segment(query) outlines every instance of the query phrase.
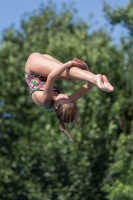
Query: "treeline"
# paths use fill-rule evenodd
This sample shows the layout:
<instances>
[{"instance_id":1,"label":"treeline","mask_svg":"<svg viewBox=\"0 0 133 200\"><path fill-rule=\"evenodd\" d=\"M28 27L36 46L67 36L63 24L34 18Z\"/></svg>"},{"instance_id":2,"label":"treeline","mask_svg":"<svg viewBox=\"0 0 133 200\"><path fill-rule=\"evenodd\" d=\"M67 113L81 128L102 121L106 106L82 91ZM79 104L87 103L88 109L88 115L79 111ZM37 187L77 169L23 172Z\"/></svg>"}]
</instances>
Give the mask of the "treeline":
<instances>
[{"instance_id":1,"label":"treeline","mask_svg":"<svg viewBox=\"0 0 133 200\"><path fill-rule=\"evenodd\" d=\"M100 200L133 200L133 77L133 1L131 0L126 7L119 7L114 10L104 2L103 10L110 26L121 25L129 32L127 38L121 37L119 45L113 45L111 36L104 28L91 32L91 28L83 21L77 19L74 10L64 7L61 12L57 12L53 4L49 4L30 14L21 20L21 29L17 30L11 27L5 31L1 42L0 53L0 150L0 199L3 200ZM96 87L82 99L78 103L82 120L82 124L77 127L68 127L74 142L72 143L60 132L54 112L49 112L38 107L31 100L24 77L24 67L28 56L33 52L47 53L64 62L66 62L76 57L87 63L91 71L96 74L99 73L107 75L109 80L115 88L114 93L106 93L101 91ZM56 84L62 91L69 94L84 84L79 81L70 83L57 80Z\"/></svg>"}]
</instances>

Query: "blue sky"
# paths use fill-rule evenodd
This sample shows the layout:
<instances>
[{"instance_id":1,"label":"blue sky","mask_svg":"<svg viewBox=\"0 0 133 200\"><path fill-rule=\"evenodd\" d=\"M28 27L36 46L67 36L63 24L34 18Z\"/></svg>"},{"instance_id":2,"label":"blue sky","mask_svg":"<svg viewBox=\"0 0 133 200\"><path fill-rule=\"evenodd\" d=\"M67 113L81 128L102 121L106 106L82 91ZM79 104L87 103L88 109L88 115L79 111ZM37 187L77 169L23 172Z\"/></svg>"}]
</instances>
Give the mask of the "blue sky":
<instances>
[{"instance_id":1,"label":"blue sky","mask_svg":"<svg viewBox=\"0 0 133 200\"><path fill-rule=\"evenodd\" d=\"M40 8L41 3L45 4L46 5L48 1L49 0L21 0L23 1L15 0L1 0L0 3L0 39L2 38L2 34L5 29L9 27L13 24L15 25L15 28L19 28L20 21L22 17L25 13L30 13L34 10ZM97 22L97 27L101 26L105 26L107 23L103 15L102 8L102 4L103 0L55 0L51 0L52 2L56 4L57 8L61 8L62 2L66 2L69 6L71 2L74 2L75 6L74 6L78 11L78 16L83 19L87 22L89 21L89 16L92 12L93 16L93 22ZM116 6L124 6L128 4L130 0L105 0L106 2L114 8L116 8ZM125 34L126 34L122 28L121 27L117 27L112 34L113 38L117 40L120 35Z\"/></svg>"}]
</instances>

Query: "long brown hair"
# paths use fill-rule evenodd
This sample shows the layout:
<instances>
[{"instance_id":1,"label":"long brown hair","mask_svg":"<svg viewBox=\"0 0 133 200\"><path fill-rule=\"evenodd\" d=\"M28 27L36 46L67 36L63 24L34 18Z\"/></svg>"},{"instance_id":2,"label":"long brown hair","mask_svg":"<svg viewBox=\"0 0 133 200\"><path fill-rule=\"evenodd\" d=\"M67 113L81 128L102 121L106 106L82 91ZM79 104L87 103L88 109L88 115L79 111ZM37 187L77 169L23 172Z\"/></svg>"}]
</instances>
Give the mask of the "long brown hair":
<instances>
[{"instance_id":1,"label":"long brown hair","mask_svg":"<svg viewBox=\"0 0 133 200\"><path fill-rule=\"evenodd\" d=\"M72 141L73 141L70 136L65 126L65 123L69 123L74 122L76 124L78 120L79 116L79 111L78 107L75 103L71 102L73 103L64 104L60 106L56 109L56 115L59 121L58 120L58 125L61 131Z\"/></svg>"}]
</instances>

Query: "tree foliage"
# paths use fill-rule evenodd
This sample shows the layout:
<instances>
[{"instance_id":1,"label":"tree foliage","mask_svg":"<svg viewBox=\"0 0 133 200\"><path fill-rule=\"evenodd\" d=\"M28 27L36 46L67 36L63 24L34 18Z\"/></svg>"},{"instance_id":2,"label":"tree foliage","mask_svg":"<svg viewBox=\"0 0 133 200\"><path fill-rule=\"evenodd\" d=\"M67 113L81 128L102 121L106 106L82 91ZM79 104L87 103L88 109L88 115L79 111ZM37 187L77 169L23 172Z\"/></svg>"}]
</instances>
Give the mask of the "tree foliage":
<instances>
[{"instance_id":1,"label":"tree foliage","mask_svg":"<svg viewBox=\"0 0 133 200\"><path fill-rule=\"evenodd\" d=\"M133 166L133 155L132 157L133 149L133 121L132 117L133 109L132 99L133 95L132 87L133 83L132 81L133 67L133 60L132 56L133 50L133 37L132 39L133 31L132 22L133 18L133 14L132 10L133 6L133 1L130 0L129 4L124 7L119 7L113 10L108 4L104 3L104 9L105 15L109 21L113 26L120 24L128 31L128 35L126 38L124 37L121 38L120 51L122 52L123 56L121 72L121 77L119 82L122 82L121 87L119 84L119 93L117 99L117 104L119 108L119 112L117 114L117 121L119 132L116 142L115 149L113 153L113 159L108 168L107 173L105 177L105 183L103 189L107 194L107 199L111 200L128 199L133 199L133 190L132 192L133 184L132 170Z\"/></svg>"},{"instance_id":2,"label":"tree foliage","mask_svg":"<svg viewBox=\"0 0 133 200\"><path fill-rule=\"evenodd\" d=\"M25 17L21 21L21 30L16 30L12 27L6 30L3 36L0 52L0 83L1 87L0 106L0 194L2 200L54 200L65 200L70 199L77 200L82 199L86 200L90 199L97 200L133 199L133 178L132 174L133 164L133 126L132 113L133 109L132 100L132 74L133 70L132 65L132 8L133 1L132 1L124 8L118 8L114 10L108 5L104 3L104 11L109 22L114 25L122 22L122 25L129 30L129 34L128 38L121 38L120 46L116 48L111 42L111 36L104 29L100 29L89 34L87 33L89 28L85 22L77 19L74 10L70 10L66 5L60 13L55 9L54 5L50 4L43 6L37 11ZM115 92L111 93L105 93L94 87L91 92L78 102L82 120L82 124L77 127L72 128L68 127L71 133L74 143L70 143L64 135L58 129L56 117L54 112L48 112L34 105L29 95L27 87L24 78L24 66L27 59L30 54L35 51L49 54L64 62L76 57L87 63L92 72L96 73L106 74L110 81L115 87ZM63 81L57 81L56 84L63 92L70 94L84 83L79 81L71 83Z\"/></svg>"}]
</instances>

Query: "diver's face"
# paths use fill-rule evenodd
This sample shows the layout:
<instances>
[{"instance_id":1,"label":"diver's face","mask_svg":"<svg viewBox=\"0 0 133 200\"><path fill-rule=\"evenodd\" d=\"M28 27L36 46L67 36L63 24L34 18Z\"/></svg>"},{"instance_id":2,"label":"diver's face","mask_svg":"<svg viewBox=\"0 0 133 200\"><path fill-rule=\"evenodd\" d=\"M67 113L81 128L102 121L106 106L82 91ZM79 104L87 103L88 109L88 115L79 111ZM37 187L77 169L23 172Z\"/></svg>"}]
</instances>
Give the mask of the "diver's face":
<instances>
[{"instance_id":1,"label":"diver's face","mask_svg":"<svg viewBox=\"0 0 133 200\"><path fill-rule=\"evenodd\" d=\"M56 109L61 105L69 103L73 102L72 101L68 95L66 94L60 94L56 97L55 102L55 109Z\"/></svg>"}]
</instances>

